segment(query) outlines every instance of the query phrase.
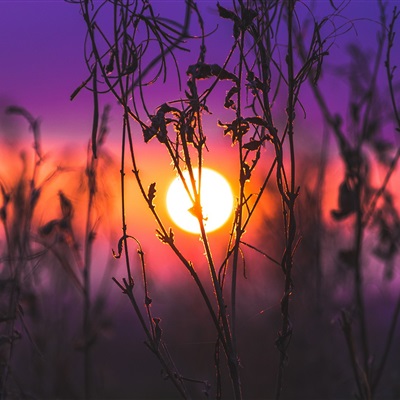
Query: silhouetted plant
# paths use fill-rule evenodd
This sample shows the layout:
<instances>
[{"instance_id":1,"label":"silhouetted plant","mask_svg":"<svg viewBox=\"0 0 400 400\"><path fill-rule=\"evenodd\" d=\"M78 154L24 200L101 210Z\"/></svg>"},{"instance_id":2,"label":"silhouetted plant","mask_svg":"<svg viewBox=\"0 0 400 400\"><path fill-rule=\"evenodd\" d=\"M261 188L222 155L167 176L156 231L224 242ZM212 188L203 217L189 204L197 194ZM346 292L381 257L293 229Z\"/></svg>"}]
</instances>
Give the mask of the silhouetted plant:
<instances>
[{"instance_id":1,"label":"silhouetted plant","mask_svg":"<svg viewBox=\"0 0 400 400\"><path fill-rule=\"evenodd\" d=\"M302 62L294 44L295 1L282 2L232 1L232 10L217 4L219 16L233 25L233 41L225 63L221 65L206 62L207 50L202 18L194 1L186 0L184 21L181 25L156 15L150 2L105 1L98 7L87 1L70 1L79 4L88 32L88 38L85 58L90 75L74 93L73 98L84 86L93 93L94 114L93 139L97 134L99 96L102 92L112 93L121 105L123 122L121 158L122 234L115 257L125 256L127 276L122 282L113 279L132 304L147 337L146 344L160 361L167 375L186 399L185 376L180 374L172 362L163 339L160 319L152 315L143 249L138 238L129 234L125 214L126 209L125 172L127 154L138 186L157 224L157 237L168 245L194 279L212 319L218 337L215 356L217 375L216 397L221 398L220 347L225 355L235 398L242 398L239 354L236 337L236 308L238 271L242 260L242 246L249 246L242 238L271 178L275 174L283 215L284 249L280 263L284 277L284 288L281 303L282 325L275 343L280 353L276 397L281 395L284 369L287 359L287 350L292 333L292 325L289 316L289 301L293 291L292 273L293 261L299 238L296 226L295 206L299 191L296 181L296 153L294 137L295 109L299 107L299 94L302 85L311 71L320 71L325 51L325 41L321 39L317 25L314 35L307 44L310 50ZM207 141L202 120L203 114L210 112L207 101L217 90L223 80L232 85L224 98L224 106L235 114L231 122L217 122L231 138L231 144L237 148L238 165L237 182L238 186L237 203L225 259L219 267L213 258L201 206L201 194L198 189L207 149ZM190 259L182 253L171 228L167 228L158 213L155 202L156 182L151 182L147 189L142 179L135 155L133 140L135 122L142 132L144 141L157 140L166 150L193 203L191 212L197 219L214 294L210 296ZM191 14L196 15L200 31L200 51L196 62L187 68L187 88L184 98L167 101L151 114L143 88L148 84L153 83L163 74L165 78L170 72L167 68L169 55L176 64L177 51L184 50L184 40L190 38ZM135 296L134 287L137 281L131 270L129 254L129 238L136 242L141 263L145 289L144 312ZM249 193L248 185L268 146L274 151L274 158L268 167L263 166L261 189L256 193ZM274 100L278 94L286 98L286 121L281 129L276 126L273 115L282 113L273 109ZM282 65L279 56L280 25L284 22L286 26L283 36L286 44L286 68ZM112 17L109 27L99 26L98 15L102 12L109 12ZM160 53L156 57L148 54L154 42ZM211 81L205 89L200 89L198 81ZM151 71L155 71L152 79L145 80ZM189 178L185 178L183 171L188 170ZM93 144L94 157L97 150Z\"/></svg>"},{"instance_id":2,"label":"silhouetted plant","mask_svg":"<svg viewBox=\"0 0 400 400\"><path fill-rule=\"evenodd\" d=\"M377 35L377 45L374 51L375 58L354 43L348 46L350 64L338 68L339 75L347 77L350 90L348 116L334 113L328 103L326 94L316 85L312 84L314 94L326 122L337 140L339 151L344 167L344 177L338 188L338 209L330 211L332 218L339 223L351 219L354 234L353 243L348 247L338 251L339 260L353 273L353 296L355 309L342 310L340 321L345 338L357 388L357 398L372 399L375 394L392 345L393 337L399 314L399 301L396 305L387 336L382 335L383 353L379 362L375 365L375 355L371 350L367 317L364 275L364 259L367 254L373 254L386 264L384 279L390 279L393 275L394 261L399 249L398 235L399 225L399 214L387 186L398 162L400 151L393 152L393 145L385 135L385 125L393 119L387 115L388 104L392 102L396 131L399 124L399 113L397 107L394 84L394 67L391 63L391 55L394 42L394 26L399 14L395 7L391 23L387 26L387 6L378 1L380 16L380 30ZM377 188L371 179L370 171L377 163L386 168L385 177ZM385 47L387 46L385 64L388 78L389 96L386 91L379 91L378 78L382 71ZM365 235L372 230L376 233L376 243L371 252L364 248ZM297 37L297 43L305 59L306 53L300 31Z\"/></svg>"},{"instance_id":3,"label":"silhouetted plant","mask_svg":"<svg viewBox=\"0 0 400 400\"><path fill-rule=\"evenodd\" d=\"M33 242L31 232L33 225L34 214L43 189L61 172L60 168L49 173L45 178L39 179L39 173L45 159L45 155L42 151L40 133L40 121L36 119L25 109L17 106L10 106L6 111L10 114L19 115L26 120L33 135L34 145L33 166L28 165L29 158L26 153L21 153L22 170L21 175L15 182L7 182L4 176L1 181L2 203L0 211L1 222L4 230L5 246L1 261L3 265L0 277L1 295L2 299L1 304L1 375L0 380L1 398L8 398L13 390L9 390L8 384L10 373L10 365L15 343L24 334L30 335L23 321L24 317L23 309L20 303L21 296L30 293L36 297L34 289L35 284L34 279L35 268L43 256L43 250Z\"/></svg>"},{"instance_id":4,"label":"silhouetted plant","mask_svg":"<svg viewBox=\"0 0 400 400\"><path fill-rule=\"evenodd\" d=\"M87 165L83 172L86 178L82 186L87 195L87 215L85 231L83 235L83 247L74 221L75 207L63 190L58 192L60 216L40 225L37 209L44 206L43 191L54 191L55 181L63 172L63 178L72 173L71 168L59 165L55 168L44 166L50 156L42 150L39 121L23 108L12 106L6 110L9 114L21 116L27 120L34 139L32 157L24 152L20 156L22 163L22 174L16 179L11 176L1 176L2 205L0 210L5 242L2 250L0 282L1 306L1 398L25 398L30 395L26 391L17 370L21 361L14 358L16 341L24 337L31 343L34 363L38 359L35 379L42 384L40 396L46 395L45 387L49 386L48 378L42 381L41 373L44 369L45 358L54 356L47 353L47 330L44 326L50 306L43 303L49 291L55 302L63 303L69 287L75 287L84 300L82 308L83 314L82 335L83 339L76 343L76 348L84 353L85 397L89 398L91 370L90 350L95 342L103 326L109 323L105 314L104 305L106 298L105 293L99 292L95 297L91 292L90 274L92 249L100 216L96 214L99 192L97 179L99 159L94 158L89 145ZM103 115L97 142L100 160L109 166L111 159L103 148L107 130L108 107ZM57 284L60 275L64 275L61 286ZM27 163L32 158L33 166ZM61 337L55 341L63 342ZM65 325L71 322L65 320ZM28 353L24 358L29 359Z\"/></svg>"}]
</instances>

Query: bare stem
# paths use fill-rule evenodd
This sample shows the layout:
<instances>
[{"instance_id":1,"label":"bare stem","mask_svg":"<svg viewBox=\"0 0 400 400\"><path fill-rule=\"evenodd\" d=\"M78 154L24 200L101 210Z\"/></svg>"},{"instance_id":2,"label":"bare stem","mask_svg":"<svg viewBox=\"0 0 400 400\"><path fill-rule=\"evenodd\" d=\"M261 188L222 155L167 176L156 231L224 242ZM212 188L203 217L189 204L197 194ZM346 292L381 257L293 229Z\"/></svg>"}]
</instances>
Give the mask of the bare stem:
<instances>
[{"instance_id":1,"label":"bare stem","mask_svg":"<svg viewBox=\"0 0 400 400\"><path fill-rule=\"evenodd\" d=\"M287 56L288 78L288 98L287 113L288 117L287 128L289 141L290 155L291 182L289 191L287 197L282 199L284 216L288 213L288 219L284 218L286 226L286 246L282 260L282 267L285 277L284 294L281 301L282 327L276 342L280 353L280 357L277 382L276 399L280 398L282 392L284 369L287 357L287 349L292 333L292 329L289 317L289 301L292 294L293 287L292 280L293 252L296 230L296 225L294 205L297 194L295 190L295 151L293 133L294 135L294 129L293 125L295 116L295 94L293 40L293 16L295 3L293 0L289 0L287 4L288 21L287 25L288 31L288 49Z\"/></svg>"}]
</instances>

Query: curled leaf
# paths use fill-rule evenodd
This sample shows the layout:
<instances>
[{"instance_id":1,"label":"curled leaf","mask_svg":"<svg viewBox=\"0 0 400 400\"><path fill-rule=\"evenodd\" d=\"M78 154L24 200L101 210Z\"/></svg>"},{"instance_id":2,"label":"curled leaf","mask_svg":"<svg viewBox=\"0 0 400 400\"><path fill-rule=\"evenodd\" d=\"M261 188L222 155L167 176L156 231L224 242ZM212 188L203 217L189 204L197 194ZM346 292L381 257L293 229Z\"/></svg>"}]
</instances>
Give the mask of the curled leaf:
<instances>
[{"instance_id":1,"label":"curled leaf","mask_svg":"<svg viewBox=\"0 0 400 400\"><path fill-rule=\"evenodd\" d=\"M155 136L161 143L165 143L167 140L167 125L175 121L172 119L167 119L165 116L166 113L171 113L175 116L180 117L180 110L177 109L170 106L166 103L163 103L158 109L156 114L150 117L151 122L150 126L143 125L142 128L144 139L146 143L150 140Z\"/></svg>"},{"instance_id":2,"label":"curled leaf","mask_svg":"<svg viewBox=\"0 0 400 400\"><path fill-rule=\"evenodd\" d=\"M253 116L255 117L251 117L245 118L245 122L246 121L252 124L260 126L267 128L269 128L269 126L267 122L262 118L258 116Z\"/></svg>"},{"instance_id":3,"label":"curled leaf","mask_svg":"<svg viewBox=\"0 0 400 400\"><path fill-rule=\"evenodd\" d=\"M239 90L237 86L233 86L227 93L225 99L224 107L228 109L230 108L235 109L236 109L236 107L234 101L233 102L232 98Z\"/></svg>"},{"instance_id":4,"label":"curled leaf","mask_svg":"<svg viewBox=\"0 0 400 400\"><path fill-rule=\"evenodd\" d=\"M224 124L220 121L218 121L218 126L223 127L224 129L224 135L230 134L232 137L232 143L234 143L240 138L248 132L249 128L249 123L244 119L240 117L240 118L235 119L231 124Z\"/></svg>"},{"instance_id":5,"label":"curled leaf","mask_svg":"<svg viewBox=\"0 0 400 400\"><path fill-rule=\"evenodd\" d=\"M218 3L217 4L217 5L220 17L221 17L225 19L229 19L233 21L234 22L233 31L233 35L235 39L238 39L240 35L240 28L242 24L240 18L233 12L223 7Z\"/></svg>"},{"instance_id":6,"label":"curled leaf","mask_svg":"<svg viewBox=\"0 0 400 400\"><path fill-rule=\"evenodd\" d=\"M148 196L148 201L151 206L153 206L153 201L156 195L156 183L154 182L149 185Z\"/></svg>"},{"instance_id":7,"label":"curled leaf","mask_svg":"<svg viewBox=\"0 0 400 400\"><path fill-rule=\"evenodd\" d=\"M153 126L147 127L149 126L144 126L142 129L144 139L145 143L149 142L157 133L157 129Z\"/></svg>"},{"instance_id":8,"label":"curled leaf","mask_svg":"<svg viewBox=\"0 0 400 400\"><path fill-rule=\"evenodd\" d=\"M116 252L112 249L112 254L115 259L119 259L121 256L123 248L123 244L125 237L123 236L119 239L117 247L118 249L118 253L114 253Z\"/></svg>"},{"instance_id":9,"label":"curled leaf","mask_svg":"<svg viewBox=\"0 0 400 400\"><path fill-rule=\"evenodd\" d=\"M117 259L119 259L121 256L123 248L123 244L125 240L129 238L135 240L139 247L140 250L141 248L141 246L139 241L134 237L130 235L124 235L119 239L118 244L118 253L114 253L116 252L113 250L112 251L113 257ZM138 252L139 254L139 249Z\"/></svg>"},{"instance_id":10,"label":"curled leaf","mask_svg":"<svg viewBox=\"0 0 400 400\"><path fill-rule=\"evenodd\" d=\"M249 140L251 141L243 145L243 146L245 149L253 151L258 149L261 145L264 142L261 140Z\"/></svg>"},{"instance_id":11,"label":"curled leaf","mask_svg":"<svg viewBox=\"0 0 400 400\"><path fill-rule=\"evenodd\" d=\"M200 62L188 67L187 74L191 76L196 79L205 79L214 76L221 80L231 80L238 83L238 78L235 74L231 73L217 64L208 64Z\"/></svg>"}]
</instances>

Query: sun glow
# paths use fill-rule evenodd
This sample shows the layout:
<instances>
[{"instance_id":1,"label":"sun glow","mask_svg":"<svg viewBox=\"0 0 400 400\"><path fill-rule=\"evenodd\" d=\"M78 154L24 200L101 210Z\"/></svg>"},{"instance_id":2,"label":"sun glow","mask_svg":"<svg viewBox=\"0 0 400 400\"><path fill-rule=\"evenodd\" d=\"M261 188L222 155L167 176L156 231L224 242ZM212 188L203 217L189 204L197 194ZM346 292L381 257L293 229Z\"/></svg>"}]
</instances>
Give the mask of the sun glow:
<instances>
[{"instance_id":1,"label":"sun glow","mask_svg":"<svg viewBox=\"0 0 400 400\"><path fill-rule=\"evenodd\" d=\"M223 176L214 170L206 168L202 168L201 173L201 186L200 191L201 203L204 220L205 231L210 232L216 230L224 224L232 213L233 205L233 195L229 184ZM168 212L173 221L183 230L193 233L200 233L200 229L198 220L190 210L193 208L193 204L183 185L181 178L177 177L171 184L168 190L166 199ZM185 171L183 175L190 188L190 180L188 171ZM198 172L198 168L193 170L197 186Z\"/></svg>"}]
</instances>

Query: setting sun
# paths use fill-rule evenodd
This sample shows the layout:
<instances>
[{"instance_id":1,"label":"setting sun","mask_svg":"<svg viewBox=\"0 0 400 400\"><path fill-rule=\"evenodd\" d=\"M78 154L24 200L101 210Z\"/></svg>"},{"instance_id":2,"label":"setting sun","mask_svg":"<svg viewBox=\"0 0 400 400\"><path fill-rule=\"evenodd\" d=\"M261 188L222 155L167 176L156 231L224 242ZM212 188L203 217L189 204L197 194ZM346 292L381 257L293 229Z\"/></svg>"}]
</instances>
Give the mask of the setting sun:
<instances>
[{"instance_id":1,"label":"setting sun","mask_svg":"<svg viewBox=\"0 0 400 400\"><path fill-rule=\"evenodd\" d=\"M206 168L202 168L201 193L201 198L203 213L205 219L204 223L206 232L210 232L216 230L224 224L232 213L233 205L233 195L229 184L225 178L216 171ZM189 196L186 192L181 179L178 176L171 184L168 189L166 201L169 214L174 222L183 230L193 233L200 233L199 224L197 218L189 211L193 206ZM189 174L185 170L184 177L189 180ZM199 176L197 167L194 171L194 176Z\"/></svg>"}]
</instances>

